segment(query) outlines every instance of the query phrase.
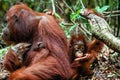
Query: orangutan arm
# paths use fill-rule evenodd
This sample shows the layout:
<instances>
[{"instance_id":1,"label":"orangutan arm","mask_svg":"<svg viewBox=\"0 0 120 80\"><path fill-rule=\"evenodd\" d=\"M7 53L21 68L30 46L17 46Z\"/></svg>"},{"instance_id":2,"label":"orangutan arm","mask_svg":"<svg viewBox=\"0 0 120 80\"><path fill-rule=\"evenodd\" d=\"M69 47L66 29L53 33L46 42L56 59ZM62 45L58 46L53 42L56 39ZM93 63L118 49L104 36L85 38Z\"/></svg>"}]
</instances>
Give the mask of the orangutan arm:
<instances>
[{"instance_id":1,"label":"orangutan arm","mask_svg":"<svg viewBox=\"0 0 120 80\"><path fill-rule=\"evenodd\" d=\"M22 59L23 61L22 57L24 53L28 50L31 45L32 44L24 43L20 43L16 45L11 48L6 55L4 59L4 62L3 62L5 69L6 69L11 72L12 72L21 67Z\"/></svg>"},{"instance_id":2,"label":"orangutan arm","mask_svg":"<svg viewBox=\"0 0 120 80\"><path fill-rule=\"evenodd\" d=\"M74 60L77 61L83 61L81 62L85 61L84 62L89 60L94 56L88 53L85 54L83 55L85 56L78 57Z\"/></svg>"},{"instance_id":3,"label":"orangutan arm","mask_svg":"<svg viewBox=\"0 0 120 80\"><path fill-rule=\"evenodd\" d=\"M6 70L9 70L7 71L12 72L19 68L20 68L21 64L21 63L18 58L16 54L16 52L15 54L13 50L9 50L9 51L4 58L3 64Z\"/></svg>"}]
</instances>

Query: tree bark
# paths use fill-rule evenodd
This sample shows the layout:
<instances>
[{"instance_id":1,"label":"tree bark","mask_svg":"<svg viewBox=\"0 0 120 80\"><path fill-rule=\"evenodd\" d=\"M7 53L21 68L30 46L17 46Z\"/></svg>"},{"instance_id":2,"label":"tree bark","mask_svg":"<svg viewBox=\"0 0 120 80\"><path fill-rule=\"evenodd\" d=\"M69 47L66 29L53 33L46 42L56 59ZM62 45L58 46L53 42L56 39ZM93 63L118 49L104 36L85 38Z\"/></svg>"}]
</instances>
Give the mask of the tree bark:
<instances>
[{"instance_id":1,"label":"tree bark","mask_svg":"<svg viewBox=\"0 0 120 80\"><path fill-rule=\"evenodd\" d=\"M98 39L102 41L109 47L115 51L118 52L120 52L120 39L119 39L113 35L110 31L110 28L108 24L104 19L97 15L93 13L87 15L81 14L86 17L87 17L88 20L92 28L92 35Z\"/></svg>"}]
</instances>

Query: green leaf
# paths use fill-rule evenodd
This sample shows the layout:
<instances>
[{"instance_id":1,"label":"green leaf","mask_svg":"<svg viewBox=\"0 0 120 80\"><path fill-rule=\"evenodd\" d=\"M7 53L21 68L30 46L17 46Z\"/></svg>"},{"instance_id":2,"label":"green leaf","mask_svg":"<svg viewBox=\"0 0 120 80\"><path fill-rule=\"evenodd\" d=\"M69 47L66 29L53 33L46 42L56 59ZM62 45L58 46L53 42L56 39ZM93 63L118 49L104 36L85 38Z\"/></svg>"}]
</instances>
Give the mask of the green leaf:
<instances>
[{"instance_id":1,"label":"green leaf","mask_svg":"<svg viewBox=\"0 0 120 80\"><path fill-rule=\"evenodd\" d=\"M77 12L75 13L80 14L81 10L77 10Z\"/></svg>"},{"instance_id":2,"label":"green leaf","mask_svg":"<svg viewBox=\"0 0 120 80\"><path fill-rule=\"evenodd\" d=\"M78 15L79 14L73 13L70 15L70 19L73 21L75 21L75 20Z\"/></svg>"},{"instance_id":3,"label":"green leaf","mask_svg":"<svg viewBox=\"0 0 120 80\"><path fill-rule=\"evenodd\" d=\"M103 12L105 11L111 6L106 6L108 5L104 6L101 8L102 13Z\"/></svg>"},{"instance_id":4,"label":"green leaf","mask_svg":"<svg viewBox=\"0 0 120 80\"><path fill-rule=\"evenodd\" d=\"M101 10L99 6L98 6L94 9L98 12L101 12Z\"/></svg>"},{"instance_id":5,"label":"green leaf","mask_svg":"<svg viewBox=\"0 0 120 80\"><path fill-rule=\"evenodd\" d=\"M77 21L75 20L82 18L80 15L80 14L75 13L70 15L70 19L73 21Z\"/></svg>"},{"instance_id":6,"label":"green leaf","mask_svg":"<svg viewBox=\"0 0 120 80\"><path fill-rule=\"evenodd\" d=\"M96 11L102 13L107 10L110 6L106 5L107 6L103 6L101 9L98 5L95 9Z\"/></svg>"}]
</instances>

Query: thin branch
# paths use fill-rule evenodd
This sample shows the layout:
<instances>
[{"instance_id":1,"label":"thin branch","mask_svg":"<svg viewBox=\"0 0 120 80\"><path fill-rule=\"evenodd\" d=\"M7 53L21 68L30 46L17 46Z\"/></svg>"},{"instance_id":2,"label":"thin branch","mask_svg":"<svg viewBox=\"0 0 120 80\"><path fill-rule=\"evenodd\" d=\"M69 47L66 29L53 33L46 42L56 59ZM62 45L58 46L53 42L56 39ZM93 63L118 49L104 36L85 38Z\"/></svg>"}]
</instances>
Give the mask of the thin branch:
<instances>
[{"instance_id":1,"label":"thin branch","mask_svg":"<svg viewBox=\"0 0 120 80\"><path fill-rule=\"evenodd\" d=\"M114 14L116 15L112 15L104 16L105 17L111 17L120 16L120 14Z\"/></svg>"},{"instance_id":2,"label":"thin branch","mask_svg":"<svg viewBox=\"0 0 120 80\"><path fill-rule=\"evenodd\" d=\"M85 28L86 24L82 24L82 22L80 28L84 30L88 35L93 35Z\"/></svg>"},{"instance_id":3,"label":"thin branch","mask_svg":"<svg viewBox=\"0 0 120 80\"><path fill-rule=\"evenodd\" d=\"M107 14L114 13L120 13L120 10L116 10L118 11L114 11L110 12L112 11L103 12L103 14Z\"/></svg>"},{"instance_id":4,"label":"thin branch","mask_svg":"<svg viewBox=\"0 0 120 80\"><path fill-rule=\"evenodd\" d=\"M68 7L70 6L63 0L62 0L65 5L73 12L75 12L70 8L72 7Z\"/></svg>"},{"instance_id":5,"label":"thin branch","mask_svg":"<svg viewBox=\"0 0 120 80\"><path fill-rule=\"evenodd\" d=\"M56 13L54 1L55 0L51 0L52 3L53 13Z\"/></svg>"},{"instance_id":6,"label":"thin branch","mask_svg":"<svg viewBox=\"0 0 120 80\"><path fill-rule=\"evenodd\" d=\"M61 14L64 14L65 13L61 6L62 5L58 5L61 3L57 2L55 3L57 3L56 7L60 10Z\"/></svg>"},{"instance_id":7,"label":"thin branch","mask_svg":"<svg viewBox=\"0 0 120 80\"><path fill-rule=\"evenodd\" d=\"M85 7L82 1L83 0L79 0L81 4L83 9L85 9Z\"/></svg>"},{"instance_id":8,"label":"thin branch","mask_svg":"<svg viewBox=\"0 0 120 80\"><path fill-rule=\"evenodd\" d=\"M80 30L81 31L85 34L88 33L83 30L85 29L79 28L79 25L76 23L72 21L73 24L76 25L76 28L77 26Z\"/></svg>"}]
</instances>

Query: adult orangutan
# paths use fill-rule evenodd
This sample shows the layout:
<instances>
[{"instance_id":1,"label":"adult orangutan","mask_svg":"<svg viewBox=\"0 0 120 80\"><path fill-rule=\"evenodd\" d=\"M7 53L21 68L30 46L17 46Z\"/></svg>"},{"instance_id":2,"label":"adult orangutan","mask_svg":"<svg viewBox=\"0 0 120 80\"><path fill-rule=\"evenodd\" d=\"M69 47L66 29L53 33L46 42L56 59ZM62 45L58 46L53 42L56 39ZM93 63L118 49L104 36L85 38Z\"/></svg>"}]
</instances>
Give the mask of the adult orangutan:
<instances>
[{"instance_id":1,"label":"adult orangutan","mask_svg":"<svg viewBox=\"0 0 120 80\"><path fill-rule=\"evenodd\" d=\"M53 15L49 15L45 13L41 13L35 12L24 4L17 4L10 8L8 12L7 13L7 17L6 17L8 25L8 27L7 28L3 30L3 36L2 34L3 39L7 44L11 44L13 43L18 45L19 44L23 43L23 44L25 47L25 48L31 46L29 50L24 49L24 48L20 48L20 46L11 48L6 55L4 59L4 63L3 63L6 70L8 70L10 73L8 80L67 80L71 78L72 74L72 70L70 66L70 63L68 55L69 48L67 42L66 37L64 33L60 27L57 21ZM20 60L17 55L20 49L26 50L25 51L22 57L23 60ZM45 44L43 48L39 48L36 50L34 50L38 44L40 42L41 42ZM25 42L31 45L24 45Z\"/></svg>"},{"instance_id":2,"label":"adult orangutan","mask_svg":"<svg viewBox=\"0 0 120 80\"><path fill-rule=\"evenodd\" d=\"M72 57L71 55L72 63L72 67L77 69L77 75L78 73L77 77L78 76L77 78L79 78L79 75L88 76L93 74L93 72L90 68L90 66L95 60L102 49L104 45L104 43L99 40L95 39L91 40L93 41L87 42L84 36L83 35L79 35L77 36L72 36L70 44L71 46L71 53Z\"/></svg>"}]
</instances>

